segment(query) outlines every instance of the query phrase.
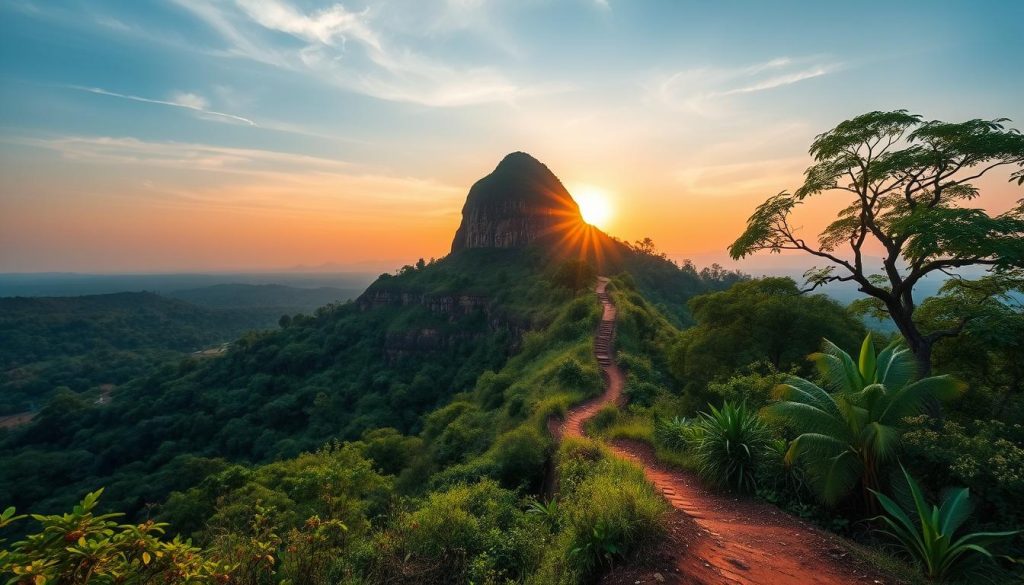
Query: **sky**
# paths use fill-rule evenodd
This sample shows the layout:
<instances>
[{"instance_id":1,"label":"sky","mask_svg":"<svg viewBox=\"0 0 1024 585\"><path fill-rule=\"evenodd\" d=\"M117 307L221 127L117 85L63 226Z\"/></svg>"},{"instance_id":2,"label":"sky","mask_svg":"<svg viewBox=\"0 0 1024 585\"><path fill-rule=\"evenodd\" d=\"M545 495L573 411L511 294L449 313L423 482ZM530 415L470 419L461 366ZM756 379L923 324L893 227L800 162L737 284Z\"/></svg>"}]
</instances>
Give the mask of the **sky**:
<instances>
[{"instance_id":1,"label":"sky","mask_svg":"<svg viewBox=\"0 0 1024 585\"><path fill-rule=\"evenodd\" d=\"M799 186L811 139L844 119L872 110L905 108L933 120L1008 117L1024 129L1024 1L823 2L580 0L382 0L378 2L286 0L1 0L0 5L0 272L147 272L281 269L299 266L377 270L447 254L468 188L509 152L523 149L546 163L572 192L604 195L612 211L600 227L625 240L651 237L670 257L720 263L754 207L767 196ZM1023 194L997 175L983 182L982 207L1003 212ZM802 226L810 232L834 216L838 202L825 200L802 209Z\"/></svg>"}]
</instances>

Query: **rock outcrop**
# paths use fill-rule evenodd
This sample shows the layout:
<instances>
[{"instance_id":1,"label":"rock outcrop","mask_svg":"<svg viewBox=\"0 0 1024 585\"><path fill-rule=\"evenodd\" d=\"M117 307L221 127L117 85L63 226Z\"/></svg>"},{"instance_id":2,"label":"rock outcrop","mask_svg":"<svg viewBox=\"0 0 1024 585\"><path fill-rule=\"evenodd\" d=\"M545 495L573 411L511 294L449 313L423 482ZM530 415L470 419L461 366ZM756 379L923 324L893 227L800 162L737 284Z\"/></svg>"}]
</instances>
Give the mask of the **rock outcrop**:
<instances>
[{"instance_id":1,"label":"rock outcrop","mask_svg":"<svg viewBox=\"0 0 1024 585\"><path fill-rule=\"evenodd\" d=\"M578 205L555 175L542 163L524 152L515 152L506 156L490 174L476 182L470 190L462 214L462 222L452 243L452 252L473 248L517 248L526 246L539 238L571 230L583 224Z\"/></svg>"}]
</instances>

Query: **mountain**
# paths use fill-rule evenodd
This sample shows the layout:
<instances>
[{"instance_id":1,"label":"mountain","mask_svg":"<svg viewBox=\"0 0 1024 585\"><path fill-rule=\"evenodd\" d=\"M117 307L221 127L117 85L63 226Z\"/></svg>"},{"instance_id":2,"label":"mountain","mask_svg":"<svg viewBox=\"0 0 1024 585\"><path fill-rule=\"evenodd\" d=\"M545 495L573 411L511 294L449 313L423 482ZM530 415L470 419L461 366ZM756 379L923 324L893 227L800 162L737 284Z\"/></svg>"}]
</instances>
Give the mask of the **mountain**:
<instances>
[{"instance_id":1,"label":"mountain","mask_svg":"<svg viewBox=\"0 0 1024 585\"><path fill-rule=\"evenodd\" d=\"M577 204L559 180L546 165L524 152L515 152L506 156L490 174L476 182L470 190L462 212L462 222L452 242L452 253L475 248L522 248L542 237L563 234L579 228L584 224Z\"/></svg>"}]
</instances>

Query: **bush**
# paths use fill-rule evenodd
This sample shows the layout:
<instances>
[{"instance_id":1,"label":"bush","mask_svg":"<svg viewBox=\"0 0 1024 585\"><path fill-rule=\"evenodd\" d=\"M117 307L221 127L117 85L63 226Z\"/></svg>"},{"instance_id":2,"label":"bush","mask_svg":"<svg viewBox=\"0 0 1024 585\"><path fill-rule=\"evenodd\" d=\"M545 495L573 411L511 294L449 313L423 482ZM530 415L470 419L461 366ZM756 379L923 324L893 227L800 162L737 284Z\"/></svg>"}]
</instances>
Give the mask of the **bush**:
<instances>
[{"instance_id":1,"label":"bush","mask_svg":"<svg viewBox=\"0 0 1024 585\"><path fill-rule=\"evenodd\" d=\"M980 517L999 519L1001 526L1024 526L1024 424L1008 424L993 420L962 422L935 419L925 415L907 419L909 429L903 434L904 458L908 467L929 487L936 489L952 481L969 488L978 501Z\"/></svg>"},{"instance_id":2,"label":"bush","mask_svg":"<svg viewBox=\"0 0 1024 585\"><path fill-rule=\"evenodd\" d=\"M663 519L667 509L664 501L637 466L615 459L603 460L565 501L566 518L565 523L566 529L572 536L569 554L570 562L574 569L583 575L591 575L602 568L609 567L618 560L650 543L657 541L664 528Z\"/></svg>"},{"instance_id":3,"label":"bush","mask_svg":"<svg viewBox=\"0 0 1024 585\"><path fill-rule=\"evenodd\" d=\"M592 390L596 387L600 387L600 379L596 372L591 368L584 367L580 362L573 358L567 358L558 366L556 377L560 384L567 389L585 391Z\"/></svg>"},{"instance_id":4,"label":"bush","mask_svg":"<svg viewBox=\"0 0 1024 585\"><path fill-rule=\"evenodd\" d=\"M654 421L654 438L657 446L680 452L686 450L694 441L697 430L692 420L676 417L671 419L656 417Z\"/></svg>"},{"instance_id":5,"label":"bush","mask_svg":"<svg viewBox=\"0 0 1024 585\"><path fill-rule=\"evenodd\" d=\"M520 581L535 569L540 559L546 528L521 510L519 499L514 492L503 489L490 479L475 484L458 486L445 491L431 494L419 509L400 518L391 529L379 533L373 547L364 553L370 556L365 571L373 583L375 575L388 582L413 583L499 583Z\"/></svg>"},{"instance_id":6,"label":"bush","mask_svg":"<svg viewBox=\"0 0 1024 585\"><path fill-rule=\"evenodd\" d=\"M587 421L586 426L589 433L601 433L616 423L619 418L620 412L618 408L615 404L607 404L600 409L596 414Z\"/></svg>"},{"instance_id":7,"label":"bush","mask_svg":"<svg viewBox=\"0 0 1024 585\"><path fill-rule=\"evenodd\" d=\"M547 550L543 564L532 582L540 584L575 583L593 578L596 574L622 559L652 545L663 535L667 504L645 477L641 469L632 464L610 457L598 443L585 439L566 439L558 453L558 475L561 494L559 524L562 528L555 541Z\"/></svg>"},{"instance_id":8,"label":"bush","mask_svg":"<svg viewBox=\"0 0 1024 585\"><path fill-rule=\"evenodd\" d=\"M711 413L702 412L692 439L692 443L698 471L702 478L718 486L729 487L742 492L753 492L756 487L756 472L769 446L771 435L767 426L754 411L743 405L736 406L727 401L720 410L710 406Z\"/></svg>"},{"instance_id":9,"label":"bush","mask_svg":"<svg viewBox=\"0 0 1024 585\"><path fill-rule=\"evenodd\" d=\"M531 426L525 425L500 436L489 454L493 462L494 471L492 475L505 486L513 488L523 486L529 491L534 491L539 488L543 480L544 463L547 459L550 440Z\"/></svg>"},{"instance_id":10,"label":"bush","mask_svg":"<svg viewBox=\"0 0 1024 585\"><path fill-rule=\"evenodd\" d=\"M167 525L148 521L141 524L120 524L114 520L124 514L93 514L103 489L88 494L69 514L31 516L41 527L41 531L13 544L9 550L0 550L0 574L14 576L8 583L62 583L113 582L139 585L150 582L179 583L226 581L239 572L239 567L214 561L207 553L176 537L172 542L162 538ZM7 508L0 516L0 529L25 517L15 515L15 508Z\"/></svg>"},{"instance_id":11,"label":"bush","mask_svg":"<svg viewBox=\"0 0 1024 585\"><path fill-rule=\"evenodd\" d=\"M722 402L731 402L735 404L744 404L754 410L759 409L770 401L773 389L785 378L768 362L759 362L741 369L735 374L726 379L709 383L708 392Z\"/></svg>"}]
</instances>

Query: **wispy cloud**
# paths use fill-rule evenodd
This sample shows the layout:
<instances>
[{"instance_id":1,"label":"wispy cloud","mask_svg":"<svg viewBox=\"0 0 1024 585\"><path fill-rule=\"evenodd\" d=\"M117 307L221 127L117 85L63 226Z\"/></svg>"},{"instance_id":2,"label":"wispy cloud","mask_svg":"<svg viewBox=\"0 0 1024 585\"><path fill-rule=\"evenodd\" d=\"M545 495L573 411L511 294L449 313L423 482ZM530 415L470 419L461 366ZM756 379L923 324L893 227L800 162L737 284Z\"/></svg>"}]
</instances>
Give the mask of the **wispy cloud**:
<instances>
[{"instance_id":1,"label":"wispy cloud","mask_svg":"<svg viewBox=\"0 0 1024 585\"><path fill-rule=\"evenodd\" d=\"M842 68L842 63L828 61L816 62L809 58L795 59L781 57L750 65L739 67L701 67L688 69L665 75L658 75L648 88L648 93L656 101L672 108L692 111L701 114L713 114L721 109L721 98L767 91L830 74Z\"/></svg>"},{"instance_id":2,"label":"wispy cloud","mask_svg":"<svg viewBox=\"0 0 1024 585\"><path fill-rule=\"evenodd\" d=\"M167 100L154 99L128 94L124 94L110 91L97 87L67 86L72 89L121 99L185 109L198 113L202 115L223 121L239 122L252 126L258 126L255 122L242 116L211 110L206 99L197 94L185 92L176 92Z\"/></svg>"},{"instance_id":3,"label":"wispy cloud","mask_svg":"<svg viewBox=\"0 0 1024 585\"><path fill-rule=\"evenodd\" d=\"M234 5L212 5L202 0L174 0L219 33L228 46L223 55L245 58L308 74L348 90L391 101L407 102L436 107L450 107L499 102L511 102L528 97L565 90L565 85L526 85L514 81L492 66L456 66L445 60L429 56L409 46L400 45L376 22L371 8L356 12L337 4L318 11L305 12L283 0L235 0Z\"/></svg>"},{"instance_id":4,"label":"wispy cloud","mask_svg":"<svg viewBox=\"0 0 1024 585\"><path fill-rule=\"evenodd\" d=\"M723 96L750 93L767 90L799 82L808 79L825 75L836 69L835 65L817 65L810 68L803 70L773 77L745 86L717 93L712 95Z\"/></svg>"}]
</instances>

